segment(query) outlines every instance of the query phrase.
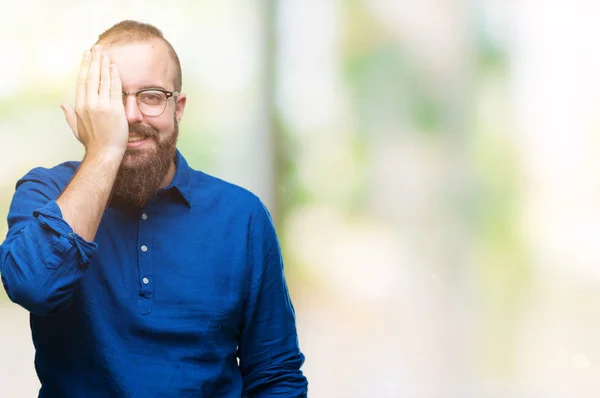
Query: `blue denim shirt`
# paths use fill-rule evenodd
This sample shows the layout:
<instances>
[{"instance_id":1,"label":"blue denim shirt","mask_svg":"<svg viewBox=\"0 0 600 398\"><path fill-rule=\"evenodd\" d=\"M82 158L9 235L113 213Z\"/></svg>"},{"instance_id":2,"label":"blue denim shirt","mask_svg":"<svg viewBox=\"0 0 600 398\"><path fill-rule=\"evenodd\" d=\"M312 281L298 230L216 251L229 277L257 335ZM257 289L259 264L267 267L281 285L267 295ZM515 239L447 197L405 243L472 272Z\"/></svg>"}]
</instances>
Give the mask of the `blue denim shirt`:
<instances>
[{"instance_id":1,"label":"blue denim shirt","mask_svg":"<svg viewBox=\"0 0 600 398\"><path fill-rule=\"evenodd\" d=\"M8 216L9 232L0 249L0 270L4 287L11 299L29 311L37 374L41 382L40 397L306 397L307 381L300 369L304 361L298 342L294 311L285 280L280 249L270 215L258 198L242 188L190 168L178 151L176 173L170 186L162 190L142 209L109 206L105 211L94 242L88 242L74 232L63 219L56 200L77 170L79 162L67 162L50 169L35 168L18 182Z\"/></svg>"}]
</instances>

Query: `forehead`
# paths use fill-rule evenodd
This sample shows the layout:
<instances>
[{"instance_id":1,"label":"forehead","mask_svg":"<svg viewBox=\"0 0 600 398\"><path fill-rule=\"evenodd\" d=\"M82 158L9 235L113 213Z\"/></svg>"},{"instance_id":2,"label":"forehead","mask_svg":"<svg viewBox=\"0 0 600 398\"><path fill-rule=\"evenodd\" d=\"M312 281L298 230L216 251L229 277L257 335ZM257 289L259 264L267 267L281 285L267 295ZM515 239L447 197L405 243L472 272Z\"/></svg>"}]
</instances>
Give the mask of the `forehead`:
<instances>
[{"instance_id":1,"label":"forehead","mask_svg":"<svg viewBox=\"0 0 600 398\"><path fill-rule=\"evenodd\" d=\"M153 39L145 42L138 42L119 44L113 44L107 47L112 63L117 65L121 78L123 89L129 91L149 87L160 87L170 90L174 90L174 78L175 68L167 47L165 43L157 39Z\"/></svg>"}]
</instances>

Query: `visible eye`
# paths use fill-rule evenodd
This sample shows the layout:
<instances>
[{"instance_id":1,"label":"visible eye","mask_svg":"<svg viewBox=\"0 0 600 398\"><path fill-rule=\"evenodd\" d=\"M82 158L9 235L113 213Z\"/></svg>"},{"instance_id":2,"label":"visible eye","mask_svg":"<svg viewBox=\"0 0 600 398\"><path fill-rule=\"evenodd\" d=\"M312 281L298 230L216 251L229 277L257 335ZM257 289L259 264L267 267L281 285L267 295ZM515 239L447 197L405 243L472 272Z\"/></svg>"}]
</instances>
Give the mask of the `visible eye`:
<instances>
[{"instance_id":1,"label":"visible eye","mask_svg":"<svg viewBox=\"0 0 600 398\"><path fill-rule=\"evenodd\" d=\"M159 104L163 102L166 98L165 94L159 91L146 91L139 93L138 97L139 101L149 105Z\"/></svg>"}]
</instances>

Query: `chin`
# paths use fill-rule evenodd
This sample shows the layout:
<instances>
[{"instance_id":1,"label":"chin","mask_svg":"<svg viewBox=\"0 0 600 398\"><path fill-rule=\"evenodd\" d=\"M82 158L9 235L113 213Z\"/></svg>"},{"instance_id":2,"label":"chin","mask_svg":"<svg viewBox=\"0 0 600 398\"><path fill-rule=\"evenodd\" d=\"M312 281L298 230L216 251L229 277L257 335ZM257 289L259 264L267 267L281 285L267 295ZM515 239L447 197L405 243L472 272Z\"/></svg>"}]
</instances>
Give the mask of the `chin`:
<instances>
[{"instance_id":1,"label":"chin","mask_svg":"<svg viewBox=\"0 0 600 398\"><path fill-rule=\"evenodd\" d=\"M147 151L136 149L127 149L124 155L122 160L121 165L127 167L133 167L140 166L144 164L149 162L150 158L155 154Z\"/></svg>"}]
</instances>

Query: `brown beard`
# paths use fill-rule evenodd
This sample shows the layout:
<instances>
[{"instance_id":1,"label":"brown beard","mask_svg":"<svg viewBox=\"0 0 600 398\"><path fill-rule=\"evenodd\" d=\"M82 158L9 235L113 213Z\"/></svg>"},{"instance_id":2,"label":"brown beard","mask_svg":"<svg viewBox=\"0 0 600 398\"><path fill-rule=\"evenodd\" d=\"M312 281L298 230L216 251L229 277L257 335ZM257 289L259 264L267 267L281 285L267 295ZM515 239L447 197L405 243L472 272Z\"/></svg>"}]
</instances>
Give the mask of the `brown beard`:
<instances>
[{"instance_id":1,"label":"brown beard","mask_svg":"<svg viewBox=\"0 0 600 398\"><path fill-rule=\"evenodd\" d=\"M175 118L173 132L161 141L158 131L152 127L139 125L130 125L130 132L145 139L153 139L156 144L156 150L152 153L135 149L127 149L124 156L135 161L135 166L126 166L122 163L118 171L111 195L110 203L138 207L143 207L148 201L159 189L172 164L175 160L177 139L179 131L178 122Z\"/></svg>"}]
</instances>

